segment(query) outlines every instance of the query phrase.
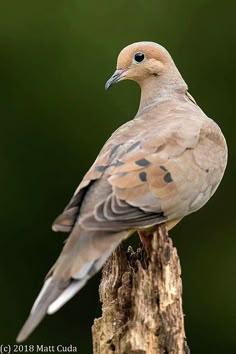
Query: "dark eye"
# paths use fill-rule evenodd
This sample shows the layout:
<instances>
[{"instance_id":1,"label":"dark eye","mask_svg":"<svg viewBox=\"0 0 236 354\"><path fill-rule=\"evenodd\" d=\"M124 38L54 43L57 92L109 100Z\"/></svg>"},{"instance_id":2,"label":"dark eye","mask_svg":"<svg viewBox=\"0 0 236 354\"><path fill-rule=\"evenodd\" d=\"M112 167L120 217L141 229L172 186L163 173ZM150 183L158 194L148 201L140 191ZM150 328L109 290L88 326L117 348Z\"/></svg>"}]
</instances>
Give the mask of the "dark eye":
<instances>
[{"instance_id":1,"label":"dark eye","mask_svg":"<svg viewBox=\"0 0 236 354\"><path fill-rule=\"evenodd\" d=\"M139 63L143 61L145 57L143 53L142 52L138 52L134 54L134 60Z\"/></svg>"}]
</instances>

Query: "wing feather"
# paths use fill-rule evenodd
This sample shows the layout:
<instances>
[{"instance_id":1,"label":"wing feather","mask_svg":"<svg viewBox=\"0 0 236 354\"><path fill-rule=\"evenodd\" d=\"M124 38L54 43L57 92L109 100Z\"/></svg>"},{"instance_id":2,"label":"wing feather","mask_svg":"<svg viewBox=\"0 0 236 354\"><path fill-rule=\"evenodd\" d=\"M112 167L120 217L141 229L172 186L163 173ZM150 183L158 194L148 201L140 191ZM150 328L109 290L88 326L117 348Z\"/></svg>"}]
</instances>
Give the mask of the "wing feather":
<instances>
[{"instance_id":1,"label":"wing feather","mask_svg":"<svg viewBox=\"0 0 236 354\"><path fill-rule=\"evenodd\" d=\"M129 122L112 135L101 151L96 160L84 178L64 212L55 220L54 229L61 231L70 231L77 220L85 228L100 229L117 231L129 228L136 228L179 218L193 211L191 207L197 199L199 193L209 185L206 175L206 168L211 171L209 167L211 163L211 155L215 153L213 141L205 138L207 128L203 131L201 118L194 121L194 117L186 117L180 120L177 116L175 120L170 117L168 123L163 120L159 122L152 122L155 126L152 131L147 132L137 121ZM204 138L204 151L207 151L206 145L209 141L210 158L206 157L206 162L200 166L199 153L202 153L202 142ZM130 129L135 124L136 132ZM85 206L80 212L81 204Z\"/></svg>"}]
</instances>

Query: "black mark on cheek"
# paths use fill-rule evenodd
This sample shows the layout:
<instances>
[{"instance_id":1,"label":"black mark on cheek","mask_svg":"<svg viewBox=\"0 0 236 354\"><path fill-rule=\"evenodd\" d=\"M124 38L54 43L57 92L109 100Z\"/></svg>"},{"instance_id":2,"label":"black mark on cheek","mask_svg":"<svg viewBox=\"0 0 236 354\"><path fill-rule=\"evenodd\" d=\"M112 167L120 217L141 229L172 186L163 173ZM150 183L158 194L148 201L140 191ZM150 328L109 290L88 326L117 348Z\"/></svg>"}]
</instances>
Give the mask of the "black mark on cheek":
<instances>
[{"instance_id":1,"label":"black mark on cheek","mask_svg":"<svg viewBox=\"0 0 236 354\"><path fill-rule=\"evenodd\" d=\"M147 176L146 172L140 172L139 175L140 180L143 182L147 181Z\"/></svg>"},{"instance_id":2,"label":"black mark on cheek","mask_svg":"<svg viewBox=\"0 0 236 354\"><path fill-rule=\"evenodd\" d=\"M169 183L173 181L172 177L170 173L171 172L167 172L164 177L164 181L167 183Z\"/></svg>"}]
</instances>

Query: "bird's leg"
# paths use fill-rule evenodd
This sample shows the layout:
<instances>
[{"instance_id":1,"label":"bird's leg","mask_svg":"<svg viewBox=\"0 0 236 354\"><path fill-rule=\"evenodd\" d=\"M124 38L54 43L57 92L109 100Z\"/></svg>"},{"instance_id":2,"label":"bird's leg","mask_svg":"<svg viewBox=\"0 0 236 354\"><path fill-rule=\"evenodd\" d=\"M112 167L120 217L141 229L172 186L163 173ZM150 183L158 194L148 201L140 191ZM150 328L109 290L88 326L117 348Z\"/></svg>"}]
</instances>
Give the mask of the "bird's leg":
<instances>
[{"instance_id":1,"label":"bird's leg","mask_svg":"<svg viewBox=\"0 0 236 354\"><path fill-rule=\"evenodd\" d=\"M152 235L153 235L153 231L157 230L161 237L167 241L168 239L168 232L165 224L164 223L156 226L154 229L150 230L138 230L139 237L143 247L147 249L150 244Z\"/></svg>"},{"instance_id":2,"label":"bird's leg","mask_svg":"<svg viewBox=\"0 0 236 354\"><path fill-rule=\"evenodd\" d=\"M144 248L148 248L148 247L150 240L150 235L144 231L143 230L139 230L138 233L140 240Z\"/></svg>"}]
</instances>

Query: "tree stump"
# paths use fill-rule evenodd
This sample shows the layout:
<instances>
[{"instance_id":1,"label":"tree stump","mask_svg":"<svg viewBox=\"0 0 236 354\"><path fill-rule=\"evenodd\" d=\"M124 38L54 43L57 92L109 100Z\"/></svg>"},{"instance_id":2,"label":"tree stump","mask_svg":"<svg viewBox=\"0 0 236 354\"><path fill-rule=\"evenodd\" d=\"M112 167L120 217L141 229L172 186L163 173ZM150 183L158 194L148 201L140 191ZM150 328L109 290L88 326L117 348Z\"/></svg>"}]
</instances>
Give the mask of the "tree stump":
<instances>
[{"instance_id":1,"label":"tree stump","mask_svg":"<svg viewBox=\"0 0 236 354\"><path fill-rule=\"evenodd\" d=\"M162 224L152 235L147 249L139 248L135 252L130 246L126 253L120 245L106 263L103 269L102 278L99 289L100 299L102 306L102 317L95 320L92 328L93 342L93 354L185 354L190 353L185 338L184 322L182 306L182 288L180 264L176 249L168 235L165 228Z\"/></svg>"}]
</instances>

